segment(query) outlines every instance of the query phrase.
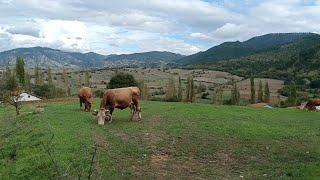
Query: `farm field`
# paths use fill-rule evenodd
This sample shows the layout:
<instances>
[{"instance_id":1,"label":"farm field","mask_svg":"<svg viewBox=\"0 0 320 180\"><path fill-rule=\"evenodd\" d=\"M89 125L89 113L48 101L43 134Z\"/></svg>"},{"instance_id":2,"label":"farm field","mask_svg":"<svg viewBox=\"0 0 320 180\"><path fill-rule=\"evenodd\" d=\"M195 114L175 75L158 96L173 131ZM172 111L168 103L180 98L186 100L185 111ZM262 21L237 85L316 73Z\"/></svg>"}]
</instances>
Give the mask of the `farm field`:
<instances>
[{"instance_id":1,"label":"farm field","mask_svg":"<svg viewBox=\"0 0 320 180\"><path fill-rule=\"evenodd\" d=\"M317 179L320 175L320 113L288 109L259 109L237 106L217 106L205 104L170 103L146 101L142 102L142 121L129 121L130 114L128 110L115 110L113 122L104 126L98 126L96 120L91 114L81 111L77 99L73 99L65 102L51 102L25 105L22 110L22 115L16 119L13 109L0 106L0 178L5 179L89 179L147 179L272 179ZM37 105L44 108L44 113L36 114L30 113ZM97 108L99 103L97 100L92 107Z\"/></svg>"},{"instance_id":2,"label":"farm field","mask_svg":"<svg viewBox=\"0 0 320 180\"><path fill-rule=\"evenodd\" d=\"M175 79L175 84L177 87L179 76L181 79L183 88L186 88L186 80L189 75L193 75L196 88L203 85L205 89L201 92L196 92L195 101L203 103L211 103L213 98L214 90L219 86L223 86L224 92L223 100L228 100L231 98L232 80L236 81L239 88L240 95L242 102L248 103L250 99L250 80L226 72L218 71L195 69L196 70L176 69L167 69L163 71L159 68L122 68L120 69L106 69L90 70L91 82L90 88L91 87L95 90L100 90L104 91L106 88L108 83L115 72L123 72L131 74L140 82L142 81L147 85L151 99L159 99L164 98L164 94L169 80L171 78ZM255 83L256 91L258 90L259 80L263 81L263 85L268 82L271 94L270 104L277 105L279 104L279 100L284 100L287 98L283 96L278 97L279 95L278 90L284 87L284 81L275 79L255 78ZM77 94L79 87L79 83L82 83L82 87L84 84L84 71L69 71L69 77L71 89L71 94ZM62 80L61 72L57 74L54 74L54 80L53 81L55 85L63 89L67 87ZM207 94L205 98L201 98L203 94Z\"/></svg>"}]
</instances>

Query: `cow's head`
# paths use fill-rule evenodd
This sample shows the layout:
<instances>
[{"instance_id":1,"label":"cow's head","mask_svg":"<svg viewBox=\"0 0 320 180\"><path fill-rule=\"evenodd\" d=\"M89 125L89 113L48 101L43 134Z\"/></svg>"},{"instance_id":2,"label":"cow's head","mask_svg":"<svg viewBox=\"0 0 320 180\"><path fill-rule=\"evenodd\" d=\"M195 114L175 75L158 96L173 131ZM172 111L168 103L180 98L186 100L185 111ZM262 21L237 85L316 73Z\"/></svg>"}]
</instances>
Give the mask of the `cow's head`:
<instances>
[{"instance_id":1,"label":"cow's head","mask_svg":"<svg viewBox=\"0 0 320 180\"><path fill-rule=\"evenodd\" d=\"M301 106L298 106L298 109L302 109L300 110L305 109L307 102L304 102L299 105Z\"/></svg>"},{"instance_id":2,"label":"cow's head","mask_svg":"<svg viewBox=\"0 0 320 180\"><path fill-rule=\"evenodd\" d=\"M95 114L96 114L98 120L98 124L100 125L104 125L105 121L106 121L110 120L107 118L110 118L110 111L104 108L100 108Z\"/></svg>"}]
</instances>

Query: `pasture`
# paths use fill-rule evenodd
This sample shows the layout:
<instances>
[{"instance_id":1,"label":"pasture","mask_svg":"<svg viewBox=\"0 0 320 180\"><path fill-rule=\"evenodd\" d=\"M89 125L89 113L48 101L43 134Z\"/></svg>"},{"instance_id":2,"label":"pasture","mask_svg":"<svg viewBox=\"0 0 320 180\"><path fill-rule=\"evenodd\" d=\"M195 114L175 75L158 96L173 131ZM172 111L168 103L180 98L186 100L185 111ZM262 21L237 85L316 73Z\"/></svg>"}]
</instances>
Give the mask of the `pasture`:
<instances>
[{"instance_id":1,"label":"pasture","mask_svg":"<svg viewBox=\"0 0 320 180\"><path fill-rule=\"evenodd\" d=\"M146 101L142 103L142 121L129 121L130 114L128 110L115 110L113 122L104 126L98 126L96 119L90 114L79 110L78 100L74 99L66 102L51 102L25 105L22 110L22 116L15 118L14 110L9 107L0 107L0 176L4 179L50 179L54 178L71 179L107 179L233 179L317 179L320 175L320 113L288 109L259 109L237 106L218 106L203 104L170 103ZM29 113L36 105L44 108L46 112L38 114ZM96 109L99 103L97 100L92 107Z\"/></svg>"}]
</instances>

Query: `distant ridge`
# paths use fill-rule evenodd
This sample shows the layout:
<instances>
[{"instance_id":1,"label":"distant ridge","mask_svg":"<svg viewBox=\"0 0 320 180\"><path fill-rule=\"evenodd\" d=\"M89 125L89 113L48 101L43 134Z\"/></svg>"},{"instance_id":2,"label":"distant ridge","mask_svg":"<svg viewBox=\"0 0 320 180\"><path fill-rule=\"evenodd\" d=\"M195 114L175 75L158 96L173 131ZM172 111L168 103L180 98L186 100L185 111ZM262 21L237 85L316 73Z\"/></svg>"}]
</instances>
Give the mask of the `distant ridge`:
<instances>
[{"instance_id":1,"label":"distant ridge","mask_svg":"<svg viewBox=\"0 0 320 180\"><path fill-rule=\"evenodd\" d=\"M70 68L91 68L108 66L111 67L115 66L119 67L123 66L138 65L158 64L161 62L170 62L177 59L184 57L184 56L179 54L168 52L155 51L122 55L103 55L93 52L84 53L76 52L68 52L50 48L44 47L33 47L29 48L19 48L6 51L0 53L0 66L15 66L16 57L19 56L23 57L27 66L29 67L33 67L38 64L41 67L45 67L50 66L54 68L59 68L63 67Z\"/></svg>"},{"instance_id":2,"label":"distant ridge","mask_svg":"<svg viewBox=\"0 0 320 180\"><path fill-rule=\"evenodd\" d=\"M293 42L306 37L314 35L313 33L271 33L273 34L268 34L260 36L254 37L246 41L242 42L238 41L234 42L226 42L219 45L211 48L203 52L200 52L180 59L175 62L186 65L189 64L197 64L208 63L217 61L233 59L242 57L261 52L270 48L275 47Z\"/></svg>"}]
</instances>

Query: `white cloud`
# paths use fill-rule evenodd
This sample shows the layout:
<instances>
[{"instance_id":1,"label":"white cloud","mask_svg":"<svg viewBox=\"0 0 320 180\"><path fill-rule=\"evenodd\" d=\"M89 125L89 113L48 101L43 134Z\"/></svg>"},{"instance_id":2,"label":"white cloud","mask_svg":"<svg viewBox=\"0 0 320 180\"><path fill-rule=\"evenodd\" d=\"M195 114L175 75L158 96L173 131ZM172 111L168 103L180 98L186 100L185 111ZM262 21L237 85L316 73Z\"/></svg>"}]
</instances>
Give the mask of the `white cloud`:
<instances>
[{"instance_id":1,"label":"white cloud","mask_svg":"<svg viewBox=\"0 0 320 180\"><path fill-rule=\"evenodd\" d=\"M129 53L137 51L164 50L188 54L211 47L216 44L226 41L245 40L253 36L274 32L320 32L320 1L288 0L272 0L268 1L252 0L239 1L235 0L214 1L188 0L154 0L150 1L140 0L94 0L31 0L27 1L13 0L0 0L0 51L18 47L24 47L42 45L66 50L83 51L95 51L107 54L114 53Z\"/></svg>"},{"instance_id":2,"label":"white cloud","mask_svg":"<svg viewBox=\"0 0 320 180\"><path fill-rule=\"evenodd\" d=\"M41 20L40 23L40 37L44 43L51 44L61 43L62 49L76 50L83 51L89 50L89 47L87 39L87 27L83 22L75 21L67 21L57 20L45 21Z\"/></svg>"}]
</instances>

